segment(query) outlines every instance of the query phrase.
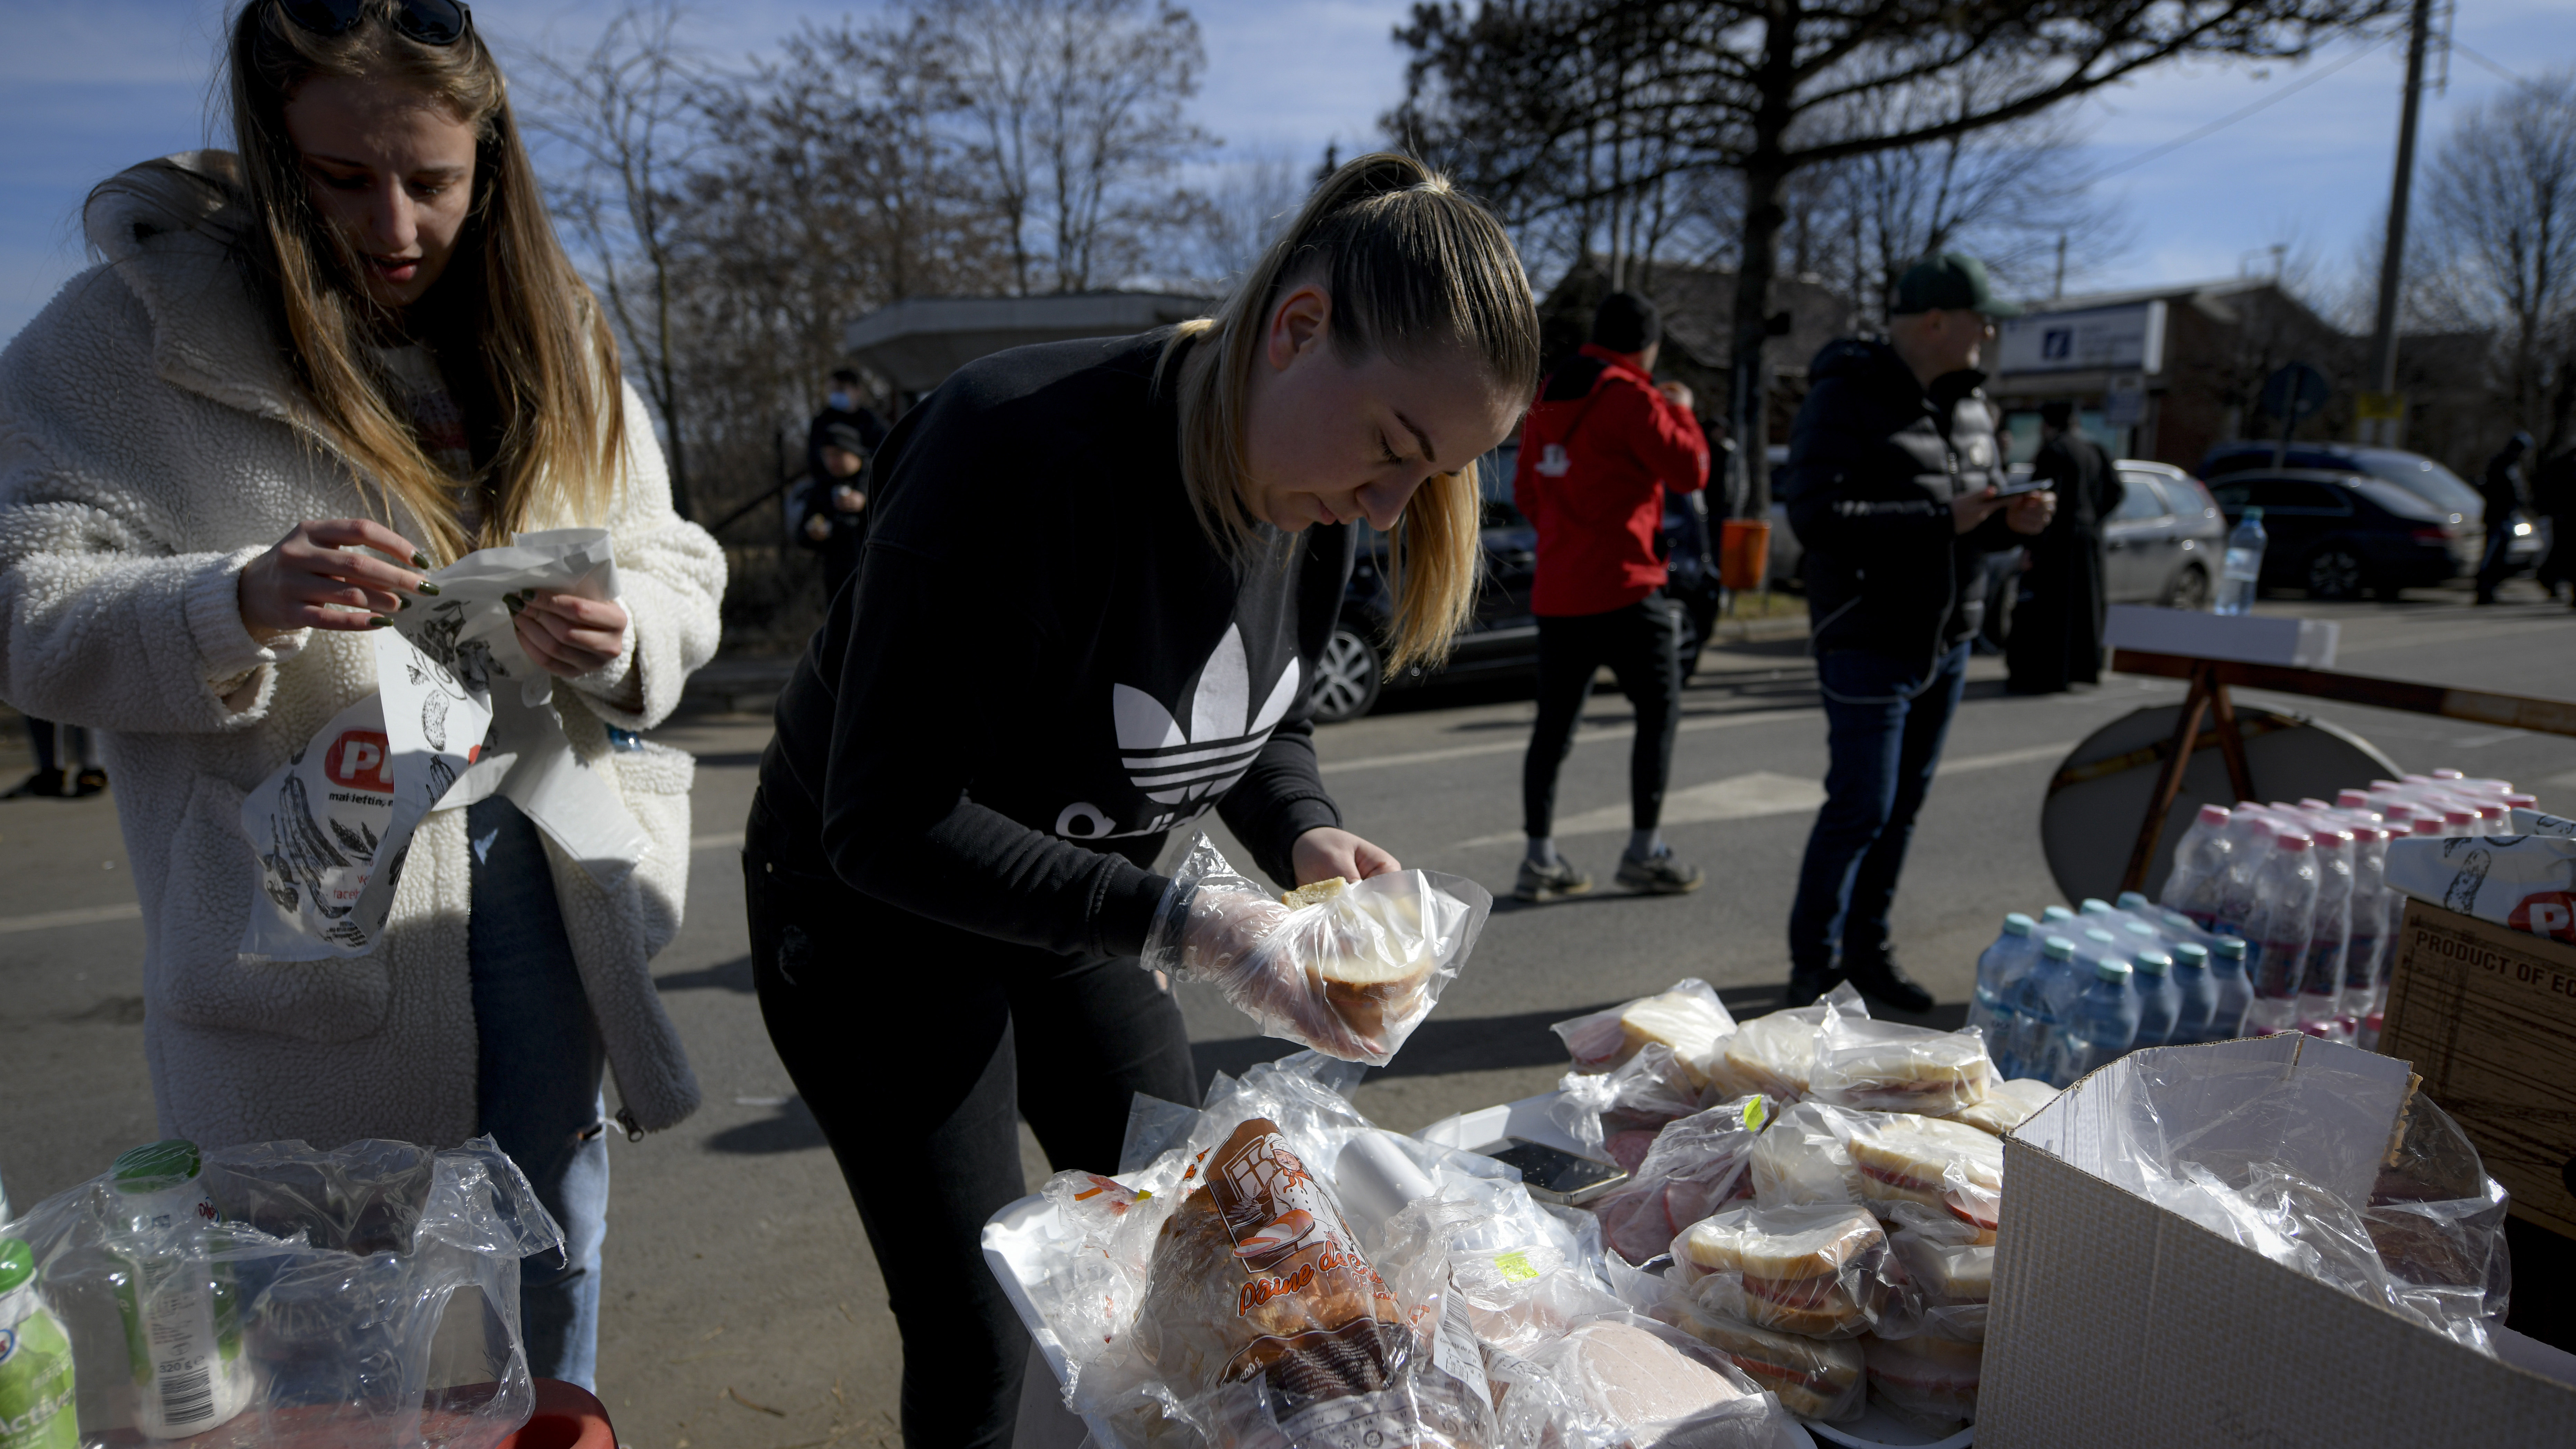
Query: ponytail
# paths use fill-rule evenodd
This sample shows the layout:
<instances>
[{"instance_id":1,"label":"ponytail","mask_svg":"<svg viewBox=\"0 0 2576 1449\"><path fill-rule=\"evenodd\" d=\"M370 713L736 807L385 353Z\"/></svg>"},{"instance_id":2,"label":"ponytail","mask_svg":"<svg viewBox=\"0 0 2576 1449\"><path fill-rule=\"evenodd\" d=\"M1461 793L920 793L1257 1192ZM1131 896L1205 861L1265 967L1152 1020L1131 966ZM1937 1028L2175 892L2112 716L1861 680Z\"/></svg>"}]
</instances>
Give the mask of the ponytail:
<instances>
[{"instance_id":1,"label":"ponytail","mask_svg":"<svg viewBox=\"0 0 2576 1449\"><path fill-rule=\"evenodd\" d=\"M1320 283L1332 301L1330 340L1337 356L1354 365L1378 354L1401 359L1464 355L1498 388L1524 395L1535 390L1539 351L1537 315L1528 280L1508 235L1488 212L1414 157L1380 152L1345 163L1320 185L1212 318L1183 323L1164 352L1166 365L1194 339L1177 368L1183 478L1203 525L1222 550L1240 558L1258 529L1246 496L1250 476L1242 445L1249 388L1271 313L1284 293L1309 282ZM1443 660L1474 606L1481 558L1476 460L1432 478L1416 490L1389 539L1389 584L1396 603L1388 671Z\"/></svg>"}]
</instances>

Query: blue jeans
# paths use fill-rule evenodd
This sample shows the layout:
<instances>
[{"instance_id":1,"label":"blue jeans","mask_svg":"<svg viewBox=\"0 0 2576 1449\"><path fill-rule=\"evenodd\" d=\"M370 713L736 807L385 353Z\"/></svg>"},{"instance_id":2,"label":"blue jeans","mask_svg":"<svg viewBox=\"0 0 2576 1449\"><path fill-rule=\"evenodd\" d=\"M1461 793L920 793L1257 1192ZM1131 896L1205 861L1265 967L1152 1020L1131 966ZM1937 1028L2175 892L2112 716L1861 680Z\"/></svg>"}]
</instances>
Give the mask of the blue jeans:
<instances>
[{"instance_id":1,"label":"blue jeans","mask_svg":"<svg viewBox=\"0 0 2576 1449\"><path fill-rule=\"evenodd\" d=\"M1889 949L1889 911L1919 809L1935 772L1951 720L1962 695L1969 648L1963 644L1934 660L1928 672L1893 657L1860 650L1833 650L1817 661L1827 717L1830 758L1824 803L1807 844L1789 924L1792 971L1821 978L1833 974L1837 941L1845 964L1884 959Z\"/></svg>"},{"instance_id":2,"label":"blue jeans","mask_svg":"<svg viewBox=\"0 0 2576 1449\"><path fill-rule=\"evenodd\" d=\"M472 879L470 946L472 992L479 1042L478 1083L480 1126L517 1164L566 1235L565 1251L526 1258L521 1263L522 1332L530 1373L594 1389L601 1264L609 1175L602 1079L606 1054L570 948L540 832L513 803L498 795L467 807Z\"/></svg>"}]
</instances>

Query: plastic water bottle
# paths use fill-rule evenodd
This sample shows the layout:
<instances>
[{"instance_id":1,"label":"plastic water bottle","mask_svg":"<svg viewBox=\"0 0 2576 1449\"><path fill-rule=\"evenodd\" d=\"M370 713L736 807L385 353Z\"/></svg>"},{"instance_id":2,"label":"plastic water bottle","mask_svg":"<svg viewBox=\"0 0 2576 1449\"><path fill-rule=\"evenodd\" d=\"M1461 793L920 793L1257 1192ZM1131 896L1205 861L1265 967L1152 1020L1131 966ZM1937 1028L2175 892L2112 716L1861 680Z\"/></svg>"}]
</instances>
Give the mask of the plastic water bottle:
<instances>
[{"instance_id":1,"label":"plastic water bottle","mask_svg":"<svg viewBox=\"0 0 2576 1449\"><path fill-rule=\"evenodd\" d=\"M2210 1029L2217 1007L2216 983L2210 970L2210 949L2196 941L2185 941L2173 946L2170 977L2176 996L2176 1017L2168 1039L2171 1044L2181 1045L2211 1040Z\"/></svg>"},{"instance_id":2,"label":"plastic water bottle","mask_svg":"<svg viewBox=\"0 0 2576 1449\"><path fill-rule=\"evenodd\" d=\"M2090 977L2072 1004L2057 1071L2051 1076L2052 1083L2062 1088L2126 1053L2135 1039L2140 1023L2140 1002L2132 984L2132 968L2128 962L2107 955L2094 958Z\"/></svg>"},{"instance_id":3,"label":"plastic water bottle","mask_svg":"<svg viewBox=\"0 0 2576 1449\"><path fill-rule=\"evenodd\" d=\"M2130 917L2122 920L2117 933L2131 951L2162 949L2171 944L2157 925L2139 917Z\"/></svg>"},{"instance_id":4,"label":"plastic water bottle","mask_svg":"<svg viewBox=\"0 0 2576 1449\"><path fill-rule=\"evenodd\" d=\"M2256 596L2263 555L2268 543L2268 537L2261 523L2264 511L2259 507L2246 507L2243 512L2241 521L2229 534L2225 549L2221 583L2213 610L2220 615L2241 615L2249 612Z\"/></svg>"},{"instance_id":5,"label":"plastic water bottle","mask_svg":"<svg viewBox=\"0 0 2576 1449\"><path fill-rule=\"evenodd\" d=\"M2215 1003L2208 1027L2201 1040L2210 1041L2234 1039L2245 1034L2244 1023L2252 1003L2252 986L2247 967L2248 943L2239 937L2222 937L2209 946L2209 969Z\"/></svg>"},{"instance_id":6,"label":"plastic water bottle","mask_svg":"<svg viewBox=\"0 0 2576 1449\"><path fill-rule=\"evenodd\" d=\"M1980 1031L1986 1041L1989 1055L2001 1065L2009 1046L2012 1019L2008 995L2039 957L2035 923L2026 913L2014 912L2005 916L2000 934L1980 956L1967 1025Z\"/></svg>"},{"instance_id":7,"label":"plastic water bottle","mask_svg":"<svg viewBox=\"0 0 2576 1449\"><path fill-rule=\"evenodd\" d=\"M2246 962L2249 973L2259 969L2260 945L2256 930L2260 906L2259 887L2263 868L2274 853L2275 821L2257 809L2241 807L2234 812L2228 831L2235 838L2216 895L2216 903L2208 927L2213 933L2247 940Z\"/></svg>"},{"instance_id":8,"label":"plastic water bottle","mask_svg":"<svg viewBox=\"0 0 2576 1449\"><path fill-rule=\"evenodd\" d=\"M2384 874L2389 831L2371 821L2365 812L2337 811L2336 815L2355 838L2348 941L2335 1014L2342 1040L2355 1040L2362 1020L2369 1012L2371 995L2383 972L2383 957L2393 936Z\"/></svg>"},{"instance_id":9,"label":"plastic water bottle","mask_svg":"<svg viewBox=\"0 0 2576 1449\"><path fill-rule=\"evenodd\" d=\"M2155 919L2166 940L2173 943L2195 943L2207 949L2218 939L2217 935L2197 924L2179 912L2164 909Z\"/></svg>"},{"instance_id":10,"label":"plastic water bottle","mask_svg":"<svg viewBox=\"0 0 2576 1449\"><path fill-rule=\"evenodd\" d=\"M2180 992L2171 975L2176 959L2163 950L2144 950L2132 957L2132 984L2139 1008L2133 1049L2167 1045L2174 1041L2181 1008Z\"/></svg>"},{"instance_id":11,"label":"plastic water bottle","mask_svg":"<svg viewBox=\"0 0 2576 1449\"><path fill-rule=\"evenodd\" d=\"M2061 935L2044 936L2039 957L2007 1000L2012 1013L2009 1058L2002 1064L2008 1078L2046 1077L2050 1074L2061 1005L2069 1004L2081 981L2076 975L2074 942Z\"/></svg>"},{"instance_id":12,"label":"plastic water bottle","mask_svg":"<svg viewBox=\"0 0 2576 1449\"><path fill-rule=\"evenodd\" d=\"M2335 1022L2348 951L2354 875L2352 859L2356 841L2353 833L2334 820L2307 816L2307 832L2314 842L2319 889L2297 1003L2297 1024L2301 1030L2320 1038L2344 1039Z\"/></svg>"},{"instance_id":13,"label":"plastic water bottle","mask_svg":"<svg viewBox=\"0 0 2576 1449\"><path fill-rule=\"evenodd\" d=\"M2273 832L2273 852L2263 865L2257 884L2258 903L2246 934L2258 946L2259 956L2251 962L2254 1000L2243 1029L2258 1036L2296 1029L2298 998L2307 962L2319 888L2312 838L2304 832L2285 827Z\"/></svg>"},{"instance_id":14,"label":"plastic water bottle","mask_svg":"<svg viewBox=\"0 0 2576 1449\"><path fill-rule=\"evenodd\" d=\"M2215 914L2217 890L2224 873L2232 841L2226 832L2233 813L2226 806L2202 805L2194 821L2176 847L2172 866L2159 898L2163 906L2181 912L2205 928Z\"/></svg>"},{"instance_id":15,"label":"plastic water bottle","mask_svg":"<svg viewBox=\"0 0 2576 1449\"><path fill-rule=\"evenodd\" d=\"M2142 911L2152 904L2142 892L2134 891L2124 891L2116 898L2114 905L2118 909L2143 919Z\"/></svg>"},{"instance_id":16,"label":"plastic water bottle","mask_svg":"<svg viewBox=\"0 0 2576 1449\"><path fill-rule=\"evenodd\" d=\"M2073 920L2076 913L2062 905L2051 905L2044 908L2041 921L2043 927Z\"/></svg>"}]
</instances>

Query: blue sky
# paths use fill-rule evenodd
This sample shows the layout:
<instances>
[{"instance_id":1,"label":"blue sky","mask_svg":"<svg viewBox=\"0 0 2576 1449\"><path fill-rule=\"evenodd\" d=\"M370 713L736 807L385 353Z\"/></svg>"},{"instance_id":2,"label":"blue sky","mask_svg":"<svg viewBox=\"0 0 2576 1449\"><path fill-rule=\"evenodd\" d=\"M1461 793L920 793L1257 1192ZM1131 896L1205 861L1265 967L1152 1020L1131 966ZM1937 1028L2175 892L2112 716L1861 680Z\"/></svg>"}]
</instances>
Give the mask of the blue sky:
<instances>
[{"instance_id":1,"label":"blue sky","mask_svg":"<svg viewBox=\"0 0 2576 1449\"><path fill-rule=\"evenodd\" d=\"M84 0L77 4L0 0L10 43L0 50L0 132L21 138L0 154L0 338L14 334L82 264L76 213L87 188L125 164L206 141L208 85L225 9L220 0ZM2181 282L2269 267L2268 247L2285 244L2321 288L2337 285L2386 202L2402 73L2401 46L2358 59L2251 118L2118 176L2103 188L2124 205L2132 239L2124 251L2085 268L2084 282L2113 287ZM1203 0L1197 5L1211 67L1196 113L1233 155L1285 155L1308 163L1328 143L1370 140L1375 117L1401 94L1402 60L1388 33L1407 8L1403 0ZM2099 168L2137 155L2344 59L2347 43L2303 67L2202 66L2165 70L2086 104L2090 138L2077 162ZM2563 0L2459 0L2448 92L2426 100L2428 151L2459 115L2506 84L2466 50L2520 76L2576 64L2576 7ZM485 0L475 19L504 47L579 47L607 6L555 0ZM719 57L755 50L805 17L836 19L847 7L776 0L734 0L700 9L699 42Z\"/></svg>"}]
</instances>

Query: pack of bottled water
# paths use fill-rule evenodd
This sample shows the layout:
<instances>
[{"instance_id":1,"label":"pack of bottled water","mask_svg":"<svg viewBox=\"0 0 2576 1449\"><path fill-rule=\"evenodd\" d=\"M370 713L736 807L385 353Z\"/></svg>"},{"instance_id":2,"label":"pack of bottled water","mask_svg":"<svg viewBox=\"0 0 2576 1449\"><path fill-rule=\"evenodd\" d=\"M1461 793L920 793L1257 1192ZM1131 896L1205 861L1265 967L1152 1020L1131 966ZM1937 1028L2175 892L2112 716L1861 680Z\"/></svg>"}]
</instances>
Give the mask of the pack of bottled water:
<instances>
[{"instance_id":1,"label":"pack of bottled water","mask_svg":"<svg viewBox=\"0 0 2576 1449\"><path fill-rule=\"evenodd\" d=\"M2405 897L2385 881L2387 845L2400 837L2510 834L2514 808L2536 809L2536 799L2503 781L2440 770L2340 791L2336 799L2204 806L2175 849L2172 868L2155 902L2138 893L2006 916L2001 932L1981 956L1967 1023L1982 1032L2005 1078L2042 1078L2060 1087L2131 1050L2291 1031L2374 1049Z\"/></svg>"}]
</instances>

